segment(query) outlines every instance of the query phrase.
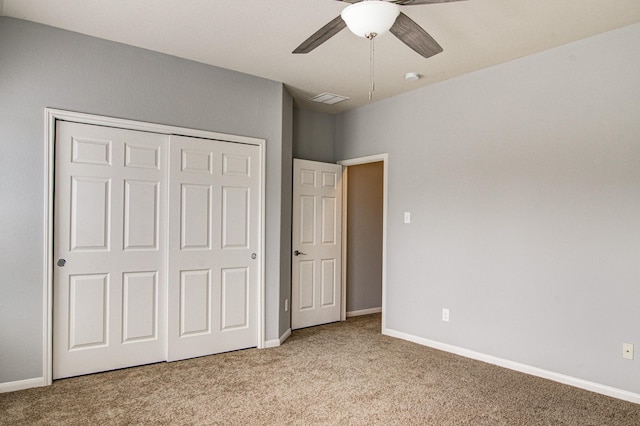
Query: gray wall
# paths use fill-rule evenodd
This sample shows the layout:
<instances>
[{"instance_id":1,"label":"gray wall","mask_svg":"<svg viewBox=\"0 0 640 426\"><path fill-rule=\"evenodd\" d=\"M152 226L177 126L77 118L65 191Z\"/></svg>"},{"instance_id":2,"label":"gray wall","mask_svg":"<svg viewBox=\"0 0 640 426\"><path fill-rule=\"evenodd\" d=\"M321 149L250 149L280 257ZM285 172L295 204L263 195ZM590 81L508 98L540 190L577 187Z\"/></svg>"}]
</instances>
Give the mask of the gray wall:
<instances>
[{"instance_id":1,"label":"gray wall","mask_svg":"<svg viewBox=\"0 0 640 426\"><path fill-rule=\"evenodd\" d=\"M292 203L293 137L293 98L285 89L283 92L283 116L282 120L283 140L281 165L282 169L281 194L282 199L288 203L286 207L283 202L282 206L280 222L281 232L280 242L281 246L280 267L280 298L277 305L273 305L279 309L279 332L278 336L282 336L291 326L291 318L290 311L284 312L285 298L290 301L291 287L291 257Z\"/></svg>"},{"instance_id":2,"label":"gray wall","mask_svg":"<svg viewBox=\"0 0 640 426\"><path fill-rule=\"evenodd\" d=\"M347 192L347 271L346 288L347 292L346 309L347 313L362 310L382 307L382 265L383 223L383 162L376 162L348 167Z\"/></svg>"},{"instance_id":3,"label":"gray wall","mask_svg":"<svg viewBox=\"0 0 640 426\"><path fill-rule=\"evenodd\" d=\"M284 325L279 324L285 314L281 312L280 291L289 287L289 271L281 268L281 258L289 255L290 236L288 218L291 208L290 183L291 131L283 128L291 123L292 103L282 84L259 78L15 19L0 17L0 142L3 151L0 157L0 320L0 383L42 377L42 348L44 181L44 108L49 107L267 139L266 202L266 339L277 339Z\"/></svg>"},{"instance_id":4,"label":"gray wall","mask_svg":"<svg viewBox=\"0 0 640 426\"><path fill-rule=\"evenodd\" d=\"M336 118L336 159L344 159L389 152L388 211L388 276L386 322L390 329L640 394L640 356L632 361L622 359L622 341L640 346L640 127L640 23L346 112ZM450 323L440 321L443 307L450 308ZM412 212L412 224L403 225L403 211Z\"/></svg>"},{"instance_id":5,"label":"gray wall","mask_svg":"<svg viewBox=\"0 0 640 426\"><path fill-rule=\"evenodd\" d=\"M329 114L294 108L293 117L293 154L294 158L316 161L333 163L335 162L334 149L334 130L335 116Z\"/></svg>"}]
</instances>

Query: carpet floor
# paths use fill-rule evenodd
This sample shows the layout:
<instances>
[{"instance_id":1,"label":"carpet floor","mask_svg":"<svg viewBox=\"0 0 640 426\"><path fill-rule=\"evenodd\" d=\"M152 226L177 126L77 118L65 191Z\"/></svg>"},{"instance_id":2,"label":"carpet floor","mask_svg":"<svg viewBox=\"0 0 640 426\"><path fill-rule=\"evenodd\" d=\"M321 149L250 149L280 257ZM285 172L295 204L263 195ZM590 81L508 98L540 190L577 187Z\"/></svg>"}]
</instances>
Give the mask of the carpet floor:
<instances>
[{"instance_id":1,"label":"carpet floor","mask_svg":"<svg viewBox=\"0 0 640 426\"><path fill-rule=\"evenodd\" d=\"M263 350L252 349L170 363L162 363L55 381L52 386L0 394L0 424L5 425L206 425L210 424L267 425L366 425L640 425L640 405L619 400L385 336L380 334L380 314L352 318L347 321L296 331L281 347Z\"/></svg>"}]
</instances>

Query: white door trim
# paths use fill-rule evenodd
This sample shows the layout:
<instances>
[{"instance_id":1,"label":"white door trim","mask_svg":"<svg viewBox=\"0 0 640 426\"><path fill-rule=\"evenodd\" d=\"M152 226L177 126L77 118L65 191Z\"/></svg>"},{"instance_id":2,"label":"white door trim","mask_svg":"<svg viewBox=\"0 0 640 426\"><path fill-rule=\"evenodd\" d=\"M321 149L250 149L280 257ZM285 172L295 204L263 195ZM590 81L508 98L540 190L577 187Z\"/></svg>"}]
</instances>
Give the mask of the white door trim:
<instances>
[{"instance_id":1,"label":"white door trim","mask_svg":"<svg viewBox=\"0 0 640 426\"><path fill-rule=\"evenodd\" d=\"M45 108L44 163L44 182L45 186L44 203L44 242L43 263L44 267L43 288L43 375L45 386L52 384L52 355L53 351L52 338L53 290L53 239L54 187L54 150L56 132L55 125L57 120L97 125L169 135L175 135L195 137L239 143L257 145L260 149L261 172L260 227L259 279L257 303L257 348L265 348L265 262L265 192L266 170L266 140L262 139L173 126L74 112L50 108Z\"/></svg>"},{"instance_id":2,"label":"white door trim","mask_svg":"<svg viewBox=\"0 0 640 426\"><path fill-rule=\"evenodd\" d=\"M386 323L385 319L386 305L387 271L387 217L388 195L388 153L367 156L339 161L337 163L344 166L343 173L343 214L342 263L343 266L342 271L343 276L342 281L342 291L343 293L341 319L346 321L346 287L347 261L346 257L347 253L347 222L346 218L347 212L347 206L346 197L348 196L347 191L348 167L358 165L379 162L383 163L383 239L382 256L382 331L386 330Z\"/></svg>"}]
</instances>

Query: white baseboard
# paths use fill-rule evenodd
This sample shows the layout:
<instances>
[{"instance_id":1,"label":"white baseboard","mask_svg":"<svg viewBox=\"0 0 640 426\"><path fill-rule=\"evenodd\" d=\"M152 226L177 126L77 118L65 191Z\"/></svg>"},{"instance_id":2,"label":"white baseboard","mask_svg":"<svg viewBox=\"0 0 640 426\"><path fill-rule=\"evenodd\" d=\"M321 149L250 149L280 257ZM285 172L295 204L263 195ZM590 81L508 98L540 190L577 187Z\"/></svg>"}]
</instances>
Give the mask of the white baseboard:
<instances>
[{"instance_id":1,"label":"white baseboard","mask_svg":"<svg viewBox=\"0 0 640 426\"><path fill-rule=\"evenodd\" d=\"M280 346L291 334L291 329L288 329L282 336L278 339L267 340L265 343L264 348L272 348Z\"/></svg>"},{"instance_id":2,"label":"white baseboard","mask_svg":"<svg viewBox=\"0 0 640 426\"><path fill-rule=\"evenodd\" d=\"M43 377L38 377L40 378L35 378L16 381L3 383L0 383L0 393L11 392L31 388L45 386L45 381Z\"/></svg>"},{"instance_id":3,"label":"white baseboard","mask_svg":"<svg viewBox=\"0 0 640 426\"><path fill-rule=\"evenodd\" d=\"M347 319L349 317L351 317L373 314L382 312L382 308L380 307L375 307L377 308L372 308L354 311L346 312Z\"/></svg>"},{"instance_id":4,"label":"white baseboard","mask_svg":"<svg viewBox=\"0 0 640 426\"><path fill-rule=\"evenodd\" d=\"M264 348L265 349L277 347L281 344L280 343L279 339L274 339L265 341Z\"/></svg>"},{"instance_id":5,"label":"white baseboard","mask_svg":"<svg viewBox=\"0 0 640 426\"><path fill-rule=\"evenodd\" d=\"M527 374L547 379L564 384L634 403L640 404L640 394L566 375L519 363L448 344L431 340L386 328L381 333L385 335L409 341L425 346L495 365Z\"/></svg>"},{"instance_id":6,"label":"white baseboard","mask_svg":"<svg viewBox=\"0 0 640 426\"><path fill-rule=\"evenodd\" d=\"M288 338L291 334L292 332L291 328L287 330L286 330L284 334L280 337L279 342L281 344L283 344Z\"/></svg>"}]
</instances>

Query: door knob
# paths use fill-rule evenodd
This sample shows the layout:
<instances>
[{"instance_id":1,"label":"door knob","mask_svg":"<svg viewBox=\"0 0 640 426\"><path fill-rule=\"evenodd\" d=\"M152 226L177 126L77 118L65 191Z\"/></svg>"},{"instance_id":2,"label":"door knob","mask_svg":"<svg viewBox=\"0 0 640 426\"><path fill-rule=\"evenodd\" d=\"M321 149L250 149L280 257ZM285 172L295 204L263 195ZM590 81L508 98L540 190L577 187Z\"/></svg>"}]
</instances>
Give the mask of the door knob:
<instances>
[{"instance_id":1,"label":"door knob","mask_svg":"<svg viewBox=\"0 0 640 426\"><path fill-rule=\"evenodd\" d=\"M308 255L305 253L301 252L297 250L295 250L294 253L295 256L304 255Z\"/></svg>"},{"instance_id":2,"label":"door knob","mask_svg":"<svg viewBox=\"0 0 640 426\"><path fill-rule=\"evenodd\" d=\"M57 261L57 266L62 267L64 267L66 263L66 260L62 258Z\"/></svg>"},{"instance_id":3,"label":"door knob","mask_svg":"<svg viewBox=\"0 0 640 426\"><path fill-rule=\"evenodd\" d=\"M257 254L256 253L252 253L251 255L251 259L255 260L257 258Z\"/></svg>"}]
</instances>

